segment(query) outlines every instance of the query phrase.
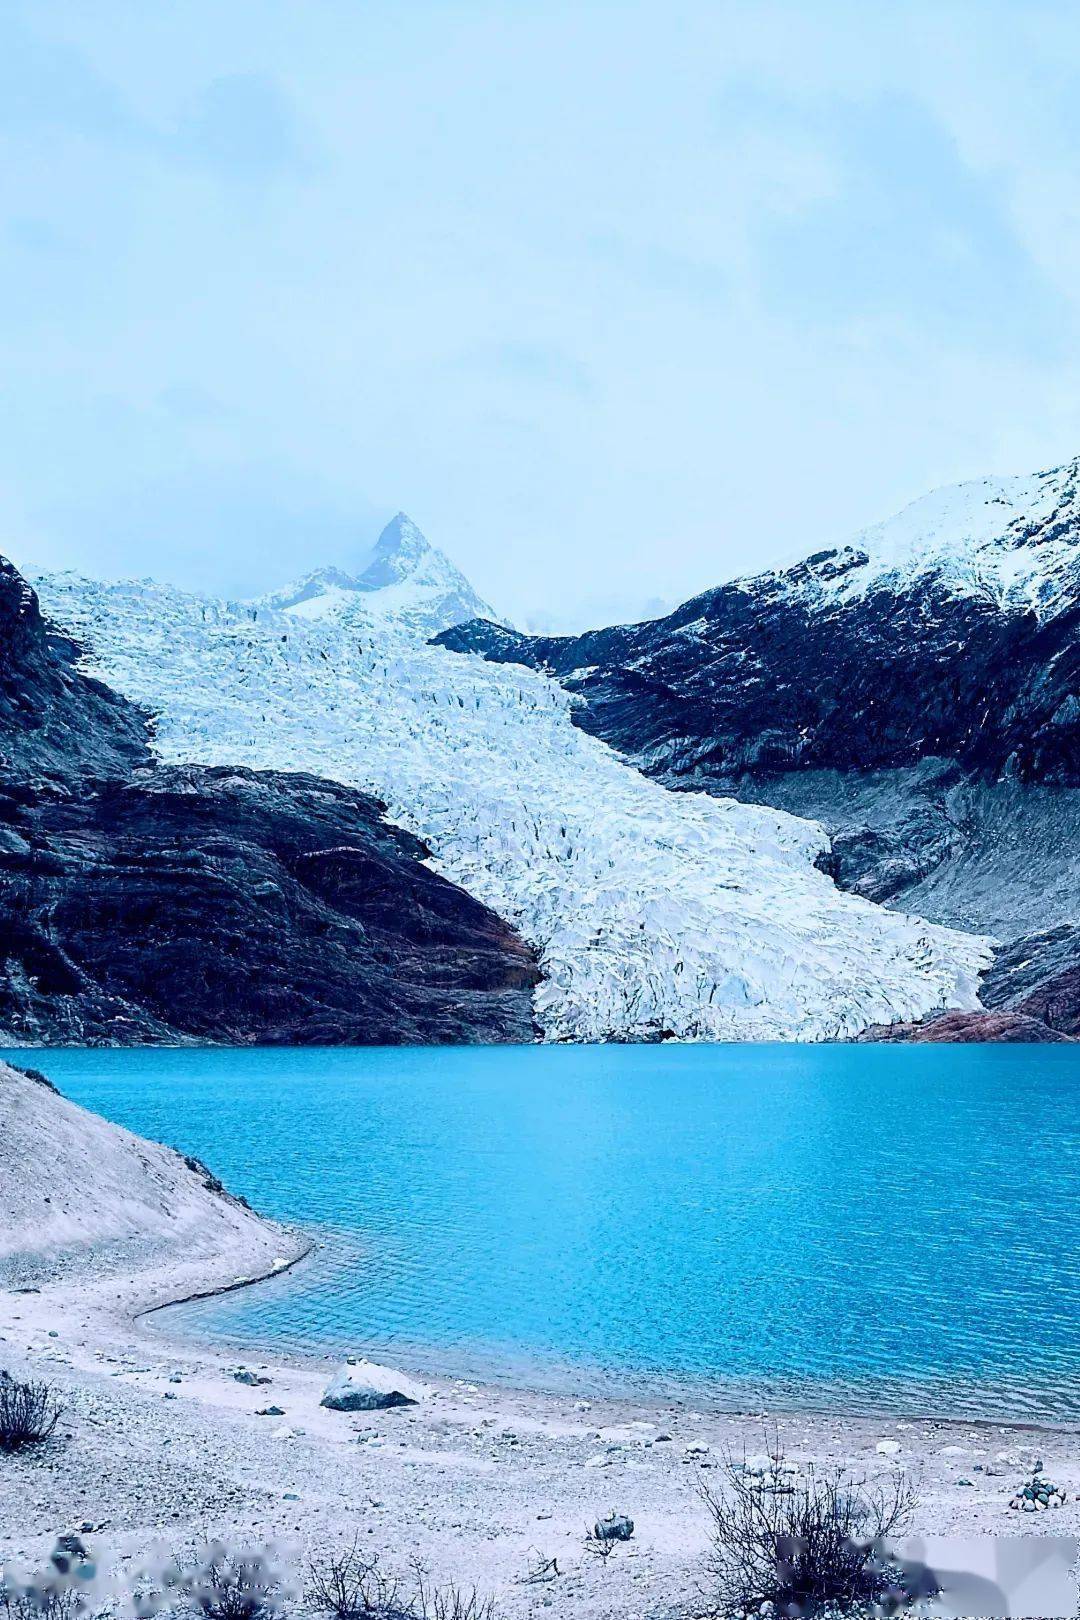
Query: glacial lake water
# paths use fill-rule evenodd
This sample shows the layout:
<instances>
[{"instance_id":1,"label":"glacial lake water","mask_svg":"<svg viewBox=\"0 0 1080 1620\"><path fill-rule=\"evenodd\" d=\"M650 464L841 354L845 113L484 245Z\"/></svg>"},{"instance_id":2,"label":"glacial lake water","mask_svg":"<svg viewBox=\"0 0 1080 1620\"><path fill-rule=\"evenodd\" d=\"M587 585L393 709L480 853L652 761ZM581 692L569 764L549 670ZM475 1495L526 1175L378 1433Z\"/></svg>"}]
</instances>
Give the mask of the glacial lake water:
<instances>
[{"instance_id":1,"label":"glacial lake water","mask_svg":"<svg viewBox=\"0 0 1080 1620\"><path fill-rule=\"evenodd\" d=\"M593 1394L659 1392L738 1409L799 1407L1080 1421L1080 1048L1055 1046L715 1046L408 1049L41 1051L4 1054L42 1069L69 1097L143 1134L196 1154L261 1211L311 1227L323 1246L291 1276L172 1312L174 1328L295 1351L370 1354L415 1368Z\"/></svg>"}]
</instances>

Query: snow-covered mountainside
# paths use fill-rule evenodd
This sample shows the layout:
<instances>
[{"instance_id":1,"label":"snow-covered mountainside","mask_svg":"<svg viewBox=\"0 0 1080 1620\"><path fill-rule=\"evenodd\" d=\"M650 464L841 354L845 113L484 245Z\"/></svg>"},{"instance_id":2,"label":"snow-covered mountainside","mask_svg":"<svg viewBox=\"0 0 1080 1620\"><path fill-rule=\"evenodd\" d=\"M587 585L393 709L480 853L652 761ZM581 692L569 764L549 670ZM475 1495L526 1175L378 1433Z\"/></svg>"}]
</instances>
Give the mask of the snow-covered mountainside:
<instances>
[{"instance_id":1,"label":"snow-covered mountainside","mask_svg":"<svg viewBox=\"0 0 1080 1620\"><path fill-rule=\"evenodd\" d=\"M578 719L657 775L726 788L746 774L758 778L814 769L857 770L911 767L930 757L947 758L995 779L1080 785L1080 467L1075 463L1029 479L989 480L937 493L841 548L817 553L799 564L711 589L662 619L561 638L523 637L501 626L476 623L445 632L438 640L463 651L530 665L555 675L584 700Z\"/></svg>"},{"instance_id":2,"label":"snow-covered mountainside","mask_svg":"<svg viewBox=\"0 0 1080 1620\"><path fill-rule=\"evenodd\" d=\"M496 613L478 596L467 579L443 552L432 546L413 521L401 511L385 526L372 551L356 573L334 568L319 569L294 584L257 599L251 605L285 612L299 619L334 619L357 630L388 621L424 640L445 629L478 617L496 621Z\"/></svg>"},{"instance_id":3,"label":"snow-covered mountainside","mask_svg":"<svg viewBox=\"0 0 1080 1620\"><path fill-rule=\"evenodd\" d=\"M839 891L815 863L827 844L820 827L773 810L702 795L674 793L650 781L572 723L572 700L560 686L531 671L462 658L389 625L358 635L352 624L208 600L147 582L104 585L64 575L38 581L44 608L88 646L87 667L157 714L156 745L165 760L308 771L377 793L397 822L426 842L438 869L514 924L538 953L546 979L536 995L536 1016L549 1039L829 1038L947 1006L974 1007L978 975L990 957L986 941L932 926Z\"/></svg>"},{"instance_id":4,"label":"snow-covered mountainside","mask_svg":"<svg viewBox=\"0 0 1080 1620\"><path fill-rule=\"evenodd\" d=\"M800 563L716 587L660 619L567 637L526 637L498 625L472 623L437 638L458 650L544 670L576 696L576 723L614 745L658 781L775 805L822 822L834 840L830 868L844 887L951 926L992 933L1015 942L1007 958L1018 993L1034 993L1018 969L1031 955L1022 937L1039 941L1035 955L1047 970L1037 1012L1066 1033L1080 1034L1080 862L1076 855L1080 780L1080 461L1029 477L987 479L936 492L836 549L819 552Z\"/></svg>"},{"instance_id":5,"label":"snow-covered mountainside","mask_svg":"<svg viewBox=\"0 0 1080 1620\"><path fill-rule=\"evenodd\" d=\"M1031 476L986 478L940 489L910 504L895 516L868 529L837 550L819 554L794 567L745 581L745 589L756 592L769 586L825 602L849 603L873 590L904 594L931 580L954 594L980 597L1002 611L1031 612L1044 620L1080 602L1080 461L1076 460Z\"/></svg>"}]
</instances>

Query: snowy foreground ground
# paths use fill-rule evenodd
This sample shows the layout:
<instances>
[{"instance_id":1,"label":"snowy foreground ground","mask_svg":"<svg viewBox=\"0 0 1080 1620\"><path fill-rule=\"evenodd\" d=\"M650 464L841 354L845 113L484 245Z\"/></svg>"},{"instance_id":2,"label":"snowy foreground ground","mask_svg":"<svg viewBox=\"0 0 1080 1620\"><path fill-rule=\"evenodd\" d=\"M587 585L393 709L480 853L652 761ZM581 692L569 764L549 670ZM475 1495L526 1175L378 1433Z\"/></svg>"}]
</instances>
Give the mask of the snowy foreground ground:
<instances>
[{"instance_id":1,"label":"snowy foreground ground","mask_svg":"<svg viewBox=\"0 0 1080 1620\"><path fill-rule=\"evenodd\" d=\"M555 1613L569 1620L679 1620L708 1611L707 1527L699 1486L716 1482L724 1452L760 1454L773 1427L769 1415L704 1413L666 1397L635 1405L534 1394L455 1380L432 1380L417 1407L365 1413L329 1412L318 1404L337 1361L281 1361L269 1355L169 1340L169 1315L132 1319L149 1305L272 1271L307 1245L303 1237L266 1223L208 1187L174 1154L130 1136L0 1064L0 1243L0 1363L18 1377L45 1378L61 1393L66 1409L56 1437L45 1447L0 1459L0 1563L30 1571L42 1565L58 1534L77 1532L109 1573L180 1555L218 1535L235 1548L272 1543L299 1584L309 1557L340 1551L354 1539L403 1577L419 1556L437 1581L455 1581L496 1597L499 1620ZM1006 1508L1016 1482L1038 1457L1069 1492L1066 1507L1039 1520L1040 1534L1075 1535L1080 1527L1075 1435L988 1425L857 1419L835 1414L777 1416L786 1457L801 1467L843 1465L858 1477L886 1482L899 1466L920 1475L921 1488L913 1535L1013 1535L1035 1529ZM585 1529L614 1509L634 1519L635 1535L604 1564L584 1547ZM559 1573L544 1583L529 1580L541 1561L556 1559ZM241 1366L268 1382L238 1382Z\"/></svg>"},{"instance_id":2,"label":"snowy foreground ground","mask_svg":"<svg viewBox=\"0 0 1080 1620\"><path fill-rule=\"evenodd\" d=\"M894 913L839 891L812 863L827 841L819 826L770 809L669 791L649 781L571 723L571 698L553 682L523 668L485 663L420 643L385 621L351 625L210 600L148 582L105 585L62 574L36 581L44 611L88 643L87 668L156 714L156 744L164 760L309 771L369 790L384 800L392 818L428 843L435 867L511 922L538 952L546 979L536 996L536 1018L548 1039L828 1039L946 1007L975 1007L978 975L989 960L988 942Z\"/></svg>"}]
</instances>

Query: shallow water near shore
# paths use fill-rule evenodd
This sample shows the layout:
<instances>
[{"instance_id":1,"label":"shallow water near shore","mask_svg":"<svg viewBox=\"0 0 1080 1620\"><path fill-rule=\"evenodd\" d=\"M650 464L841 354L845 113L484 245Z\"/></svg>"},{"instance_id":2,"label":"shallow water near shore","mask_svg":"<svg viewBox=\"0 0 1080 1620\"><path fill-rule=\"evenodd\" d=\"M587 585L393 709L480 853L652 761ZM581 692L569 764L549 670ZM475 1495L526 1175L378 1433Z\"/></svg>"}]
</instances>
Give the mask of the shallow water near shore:
<instances>
[{"instance_id":1,"label":"shallow water near shore","mask_svg":"<svg viewBox=\"0 0 1080 1620\"><path fill-rule=\"evenodd\" d=\"M739 1410L808 1408L1077 1423L1080 1411L1080 1049L1058 1046L738 1046L20 1051L2 1055L43 1070L67 1096L134 1130L196 1155L262 1212L309 1226L325 1245L291 1277L169 1312L174 1329L289 1352L369 1352L422 1369L564 1391L670 1396Z\"/></svg>"}]
</instances>

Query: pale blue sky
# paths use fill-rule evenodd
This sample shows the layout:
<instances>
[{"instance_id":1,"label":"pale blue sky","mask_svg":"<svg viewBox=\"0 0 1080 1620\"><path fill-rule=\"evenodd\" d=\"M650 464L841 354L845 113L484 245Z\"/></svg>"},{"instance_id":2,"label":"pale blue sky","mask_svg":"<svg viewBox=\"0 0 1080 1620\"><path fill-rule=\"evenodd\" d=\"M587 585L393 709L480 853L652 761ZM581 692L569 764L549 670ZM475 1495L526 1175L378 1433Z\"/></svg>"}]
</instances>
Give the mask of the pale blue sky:
<instances>
[{"instance_id":1,"label":"pale blue sky","mask_svg":"<svg viewBox=\"0 0 1080 1620\"><path fill-rule=\"evenodd\" d=\"M992 471L1031 471L1080 451L1080 7L1063 3L729 4L429 0L0 0L0 333L5 357L0 450L1 547L20 564L143 573L237 594L274 586L314 565L362 555L389 513L402 506L464 567L484 595L520 620L571 626L623 615L833 541L939 483Z\"/></svg>"}]
</instances>

